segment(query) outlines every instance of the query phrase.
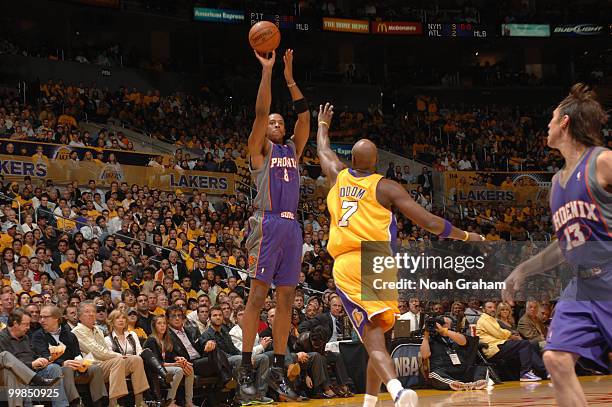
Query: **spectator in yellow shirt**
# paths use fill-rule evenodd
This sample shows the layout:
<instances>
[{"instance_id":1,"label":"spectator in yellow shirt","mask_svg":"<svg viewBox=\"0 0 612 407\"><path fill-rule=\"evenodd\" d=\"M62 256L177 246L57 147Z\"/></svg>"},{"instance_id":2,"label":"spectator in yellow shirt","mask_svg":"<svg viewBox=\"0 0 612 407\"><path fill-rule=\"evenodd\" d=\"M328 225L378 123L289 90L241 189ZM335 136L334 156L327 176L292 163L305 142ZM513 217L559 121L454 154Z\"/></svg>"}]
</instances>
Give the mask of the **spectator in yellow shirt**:
<instances>
[{"instance_id":1,"label":"spectator in yellow shirt","mask_svg":"<svg viewBox=\"0 0 612 407\"><path fill-rule=\"evenodd\" d=\"M491 228L491 229L488 234L487 232L486 239L486 240L491 241L498 241L502 239L495 228Z\"/></svg>"},{"instance_id":2,"label":"spectator in yellow shirt","mask_svg":"<svg viewBox=\"0 0 612 407\"><path fill-rule=\"evenodd\" d=\"M60 270L61 270L63 274L68 268L72 268L76 270L78 269L78 265L76 262L76 252L72 249L68 249L66 252L66 261L60 264Z\"/></svg>"},{"instance_id":3,"label":"spectator in yellow shirt","mask_svg":"<svg viewBox=\"0 0 612 407\"><path fill-rule=\"evenodd\" d=\"M207 269L211 269L215 267L219 264L221 263L221 259L220 255L217 254L215 245L211 244L208 248L208 252L205 256L206 261L207 259Z\"/></svg>"}]
</instances>

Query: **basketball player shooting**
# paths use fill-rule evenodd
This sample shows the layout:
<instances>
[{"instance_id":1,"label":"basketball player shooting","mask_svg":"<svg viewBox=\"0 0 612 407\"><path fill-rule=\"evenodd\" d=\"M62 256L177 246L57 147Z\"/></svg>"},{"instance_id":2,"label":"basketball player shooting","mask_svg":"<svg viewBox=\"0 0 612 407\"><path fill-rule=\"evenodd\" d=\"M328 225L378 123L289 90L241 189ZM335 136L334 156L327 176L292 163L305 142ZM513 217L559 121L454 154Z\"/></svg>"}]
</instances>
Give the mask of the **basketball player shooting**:
<instances>
[{"instance_id":1,"label":"basketball player shooting","mask_svg":"<svg viewBox=\"0 0 612 407\"><path fill-rule=\"evenodd\" d=\"M590 359L606 371L611 367L607 352L612 348L612 151L602 147L603 142L601 130L608 117L592 91L585 84L575 84L568 96L558 105L548 126L547 143L549 147L559 150L565 160L565 166L553 177L550 201L553 225L557 239L537 255L518 266L506 280L506 288L502 293L504 300L513 303L514 295L521 287L527 277L547 272L565 263L576 270L576 275L562 293L556 307L549 331L543 359L555 386L555 396L559 406L575 407L588 405L574 369L578 357Z\"/></svg>"},{"instance_id":2,"label":"basketball player shooting","mask_svg":"<svg viewBox=\"0 0 612 407\"><path fill-rule=\"evenodd\" d=\"M481 235L461 230L453 226L446 220L432 214L415 202L407 191L399 184L376 173L378 155L376 145L367 139L360 140L353 146L351 168L346 168L331 149L328 133L333 114L333 107L328 103L320 108L318 120L317 150L323 172L330 181L331 187L327 199L330 216L330 234L327 248L334 261L333 275L338 294L351 321L369 355L367 374L366 392L363 407L374 407L377 403L380 386L384 382L397 407L417 406L418 396L413 390L405 389L397 378L395 366L386 348L384 334L394 326L395 314L399 313L396 295L391 302L387 294L361 283L361 243L365 241L390 242L395 241L397 232L392 208L396 208L417 225L443 238L476 241L485 240Z\"/></svg>"},{"instance_id":3,"label":"basketball player shooting","mask_svg":"<svg viewBox=\"0 0 612 407\"><path fill-rule=\"evenodd\" d=\"M281 114L270 114L272 72L276 56L274 50L269 59L254 52L262 67L262 76L257 96L255 111L256 115L248 141L251 170L258 192L254 201L255 213L249 220L249 234L246 244L249 255L249 272L252 280L244 317L243 332L242 363L238 372L239 396L243 404L262 401L265 396L258 393L252 362L252 352L261 310L271 285L276 287L276 312L273 333L274 360L269 379L270 388L278 393L280 399L296 400L297 396L290 387L284 371L284 359L290 327L295 290L298 283L301 265L302 233L297 217L299 194L299 177L298 162L309 137L310 119L308 105L293 78L293 50L289 49L284 56L284 76L293 101L294 109L298 116L294 129L294 136L285 142L285 122Z\"/></svg>"}]
</instances>

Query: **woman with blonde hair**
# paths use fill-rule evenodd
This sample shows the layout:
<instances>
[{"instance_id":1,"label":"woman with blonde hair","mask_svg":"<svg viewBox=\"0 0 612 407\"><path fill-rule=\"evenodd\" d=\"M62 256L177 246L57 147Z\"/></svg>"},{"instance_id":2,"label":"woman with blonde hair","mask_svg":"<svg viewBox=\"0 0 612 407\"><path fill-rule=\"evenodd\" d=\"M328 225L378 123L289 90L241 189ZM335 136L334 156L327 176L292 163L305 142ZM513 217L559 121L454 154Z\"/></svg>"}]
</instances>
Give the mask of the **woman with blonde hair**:
<instances>
[{"instance_id":1,"label":"woman with blonde hair","mask_svg":"<svg viewBox=\"0 0 612 407\"><path fill-rule=\"evenodd\" d=\"M157 400L161 400L161 386L169 384L171 380L167 371L162 364L160 360L152 353L150 349L143 349L136 333L128 330L128 315L123 311L117 310L113 310L109 315L107 319L109 334L105 339L108 349L126 356L131 355L139 355L143 360L148 383L153 394Z\"/></svg>"},{"instance_id":2,"label":"woman with blonde hair","mask_svg":"<svg viewBox=\"0 0 612 407\"><path fill-rule=\"evenodd\" d=\"M512 314L512 309L510 305L506 302L502 302L498 304L496 311L496 318L500 324L501 328L506 329L514 333L518 332L517 331L516 323Z\"/></svg>"},{"instance_id":3,"label":"woman with blonde hair","mask_svg":"<svg viewBox=\"0 0 612 407\"><path fill-rule=\"evenodd\" d=\"M144 344L145 348L150 350L157 358L163 362L163 365L169 373L173 374L173 379L166 400L170 402L169 407L178 407L175 403L175 398L178 387L184 377L185 397L185 407L193 407L193 394L194 376L193 365L189 361L182 357L175 355L171 338L168 333L168 324L165 315L154 316L151 322L151 328L152 332Z\"/></svg>"}]
</instances>

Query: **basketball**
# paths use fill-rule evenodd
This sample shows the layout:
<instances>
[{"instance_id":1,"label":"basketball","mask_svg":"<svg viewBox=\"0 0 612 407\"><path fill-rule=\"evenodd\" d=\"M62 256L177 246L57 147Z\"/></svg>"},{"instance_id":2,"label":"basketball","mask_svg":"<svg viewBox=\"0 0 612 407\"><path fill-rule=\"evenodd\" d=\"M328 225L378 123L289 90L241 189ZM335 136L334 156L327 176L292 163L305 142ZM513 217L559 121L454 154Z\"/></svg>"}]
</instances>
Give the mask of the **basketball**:
<instances>
[{"instance_id":1,"label":"basketball","mask_svg":"<svg viewBox=\"0 0 612 407\"><path fill-rule=\"evenodd\" d=\"M274 23L267 21L260 21L251 27L249 34L249 43L253 49L260 53L267 53L273 51L279 46L281 38L280 32L278 28Z\"/></svg>"}]
</instances>

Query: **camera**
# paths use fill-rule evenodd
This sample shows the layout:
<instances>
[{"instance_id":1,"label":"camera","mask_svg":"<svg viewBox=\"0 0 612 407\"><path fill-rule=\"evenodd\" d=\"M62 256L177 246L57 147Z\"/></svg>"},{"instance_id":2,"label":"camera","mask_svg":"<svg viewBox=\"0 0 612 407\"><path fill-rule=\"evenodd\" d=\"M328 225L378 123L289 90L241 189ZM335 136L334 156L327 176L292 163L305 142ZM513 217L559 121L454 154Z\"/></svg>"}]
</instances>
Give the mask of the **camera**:
<instances>
[{"instance_id":1,"label":"camera","mask_svg":"<svg viewBox=\"0 0 612 407\"><path fill-rule=\"evenodd\" d=\"M444 326L446 322L444 316L444 315L439 314L436 314L432 315L427 315L425 319L423 329L427 331L428 331L431 336L436 335L438 334L436 328L436 323L441 324L439 325Z\"/></svg>"}]
</instances>

